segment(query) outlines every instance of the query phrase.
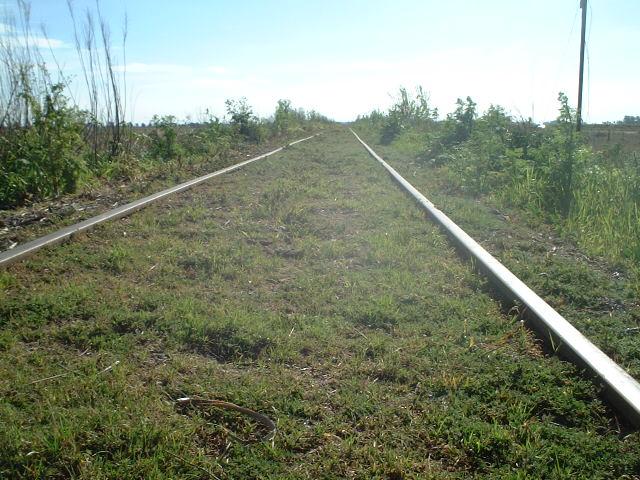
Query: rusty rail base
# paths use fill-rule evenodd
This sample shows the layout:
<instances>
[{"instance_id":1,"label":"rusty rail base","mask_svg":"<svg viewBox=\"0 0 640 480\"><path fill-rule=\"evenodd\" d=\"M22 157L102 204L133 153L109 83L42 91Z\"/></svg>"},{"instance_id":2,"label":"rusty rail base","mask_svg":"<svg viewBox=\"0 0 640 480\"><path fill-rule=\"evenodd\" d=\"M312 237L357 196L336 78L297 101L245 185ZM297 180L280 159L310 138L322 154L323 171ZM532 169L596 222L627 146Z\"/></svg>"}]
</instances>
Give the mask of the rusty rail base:
<instances>
[{"instance_id":1,"label":"rusty rail base","mask_svg":"<svg viewBox=\"0 0 640 480\"><path fill-rule=\"evenodd\" d=\"M121 218L127 216L136 211L146 207L153 203L169 196L189 189L217 176L239 169L244 166L275 154L289 147L312 138L320 134L315 134L308 137L297 140L284 146L258 156L185 182L140 199L67 227L61 229L52 233L25 243L14 248L0 253L0 267L4 267L29 256L44 247L54 245L62 242L81 232L88 230L104 222Z\"/></svg>"},{"instance_id":2,"label":"rusty rail base","mask_svg":"<svg viewBox=\"0 0 640 480\"><path fill-rule=\"evenodd\" d=\"M460 251L474 261L479 271L486 275L492 283L507 300L523 307L523 315L545 340L552 338L556 346L560 345L559 353L583 368L601 384L607 397L629 423L640 428L640 384L548 304L457 225L379 156L352 130L353 134L364 147L417 202L448 236Z\"/></svg>"}]
</instances>

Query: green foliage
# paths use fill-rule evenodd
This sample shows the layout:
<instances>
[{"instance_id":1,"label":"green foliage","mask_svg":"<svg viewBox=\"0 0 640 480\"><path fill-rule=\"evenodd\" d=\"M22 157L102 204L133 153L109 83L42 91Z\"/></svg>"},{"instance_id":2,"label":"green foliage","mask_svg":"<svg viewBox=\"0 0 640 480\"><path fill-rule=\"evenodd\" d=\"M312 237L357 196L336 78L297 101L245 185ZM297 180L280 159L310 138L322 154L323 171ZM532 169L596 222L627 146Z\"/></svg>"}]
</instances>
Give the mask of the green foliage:
<instances>
[{"instance_id":1,"label":"green foliage","mask_svg":"<svg viewBox=\"0 0 640 480\"><path fill-rule=\"evenodd\" d=\"M440 130L431 147L428 156L434 159L436 163L446 161L446 150L451 147L458 145L469 139L474 128L477 116L476 103L468 96L465 101L459 98L456 100L456 108L454 112L447 115L446 119L443 123Z\"/></svg>"},{"instance_id":2,"label":"green foliage","mask_svg":"<svg viewBox=\"0 0 640 480\"><path fill-rule=\"evenodd\" d=\"M27 125L9 127L0 131L0 207L7 207L17 205L27 200L40 199L74 191L83 168L83 163L80 155L83 144L81 135L83 122L83 117L75 108L69 107L61 85L54 85L41 101L27 92L23 93L24 101L29 103L32 114L32 121Z\"/></svg>"},{"instance_id":3,"label":"green foliage","mask_svg":"<svg viewBox=\"0 0 640 480\"><path fill-rule=\"evenodd\" d=\"M296 131L300 131L307 118L305 113L302 109L296 110L292 107L290 100L278 100L273 123L274 132L278 135L283 135L292 133Z\"/></svg>"},{"instance_id":4,"label":"green foliage","mask_svg":"<svg viewBox=\"0 0 640 480\"><path fill-rule=\"evenodd\" d=\"M175 116L162 116L154 115L150 125L153 128L149 135L151 142L149 150L150 156L155 159L166 161L176 158L180 155L182 150L177 140L177 122Z\"/></svg>"},{"instance_id":5,"label":"green foliage","mask_svg":"<svg viewBox=\"0 0 640 480\"><path fill-rule=\"evenodd\" d=\"M236 132L247 140L257 143L259 143L265 139L267 134L265 125L255 116L252 109L247 102L246 98L243 97L237 100L229 99L225 102L227 113L230 117L230 122Z\"/></svg>"},{"instance_id":6,"label":"green foliage","mask_svg":"<svg viewBox=\"0 0 640 480\"><path fill-rule=\"evenodd\" d=\"M583 159L574 181L577 186L574 190L571 214L567 220L568 230L580 233L581 239L590 249L599 254L621 258L632 259L636 265L640 265L640 171L638 167L637 158L629 156L627 162L622 161L619 165L612 165L601 155L592 155Z\"/></svg>"},{"instance_id":7,"label":"green foliage","mask_svg":"<svg viewBox=\"0 0 640 480\"><path fill-rule=\"evenodd\" d=\"M575 170L588 160L589 152L583 147L574 131L574 115L564 94L559 94L560 113L556 124L543 132L530 121L516 121L499 106L491 106L481 117L477 118L476 105L468 96L465 102L458 98L456 109L443 123L427 154L436 165L446 166L463 189L474 194L497 193L517 204L566 218L570 215L573 198Z\"/></svg>"},{"instance_id":8,"label":"green foliage","mask_svg":"<svg viewBox=\"0 0 640 480\"><path fill-rule=\"evenodd\" d=\"M40 96L24 91L22 95L28 114L22 123L11 124L0 130L0 208L12 207L31 200L44 199L75 191L80 179L105 178L134 178L142 172L160 168L157 163L175 162L178 168L225 155L241 141L260 143L270 137L296 135L304 130L322 128L329 120L315 111L306 113L301 109L294 109L289 100L279 100L273 120L262 120L256 117L245 99L227 101L227 112L231 118L228 124L208 112L199 123L181 123L173 116L154 116L147 130L135 131L131 125L121 125L119 134L122 141L127 143L126 148L119 148L117 154L107 154L110 125L100 125L86 113L68 105L62 84L42 87L46 93Z\"/></svg>"},{"instance_id":9,"label":"green foliage","mask_svg":"<svg viewBox=\"0 0 640 480\"><path fill-rule=\"evenodd\" d=\"M452 131L452 142L459 143L468 139L472 132L477 115L476 104L469 96L465 100L457 99L455 112L447 117L448 124L453 126ZM491 112L490 110L487 121L494 117L498 120L502 120L504 116L503 112L497 111Z\"/></svg>"},{"instance_id":10,"label":"green foliage","mask_svg":"<svg viewBox=\"0 0 640 480\"><path fill-rule=\"evenodd\" d=\"M420 87L417 88L415 97L411 97L406 88L401 87L395 103L390 109L383 123L381 133L381 143L388 144L392 142L401 132L409 127L434 121L438 117L437 109L433 109L429 103L429 95ZM378 112L371 114L378 115Z\"/></svg>"},{"instance_id":11,"label":"green foliage","mask_svg":"<svg viewBox=\"0 0 640 480\"><path fill-rule=\"evenodd\" d=\"M637 154L624 152L622 148L612 148L605 154L595 153L575 130L575 114L564 93L558 94L559 112L557 120L542 128L531 121L514 119L498 106L492 106L479 117L475 102L470 98L457 100L455 110L442 122L409 122L400 120L414 117L416 104L402 88L399 100L386 114L374 112L357 120L357 127L379 132L383 144L392 141L397 149L419 156L424 162L441 169L449 180L449 188L453 187L472 195L492 195L506 204L523 208L553 223L561 230L573 236L591 252L606 255L616 260L630 261L632 269L639 268L640 259L640 169Z\"/></svg>"},{"instance_id":12,"label":"green foliage","mask_svg":"<svg viewBox=\"0 0 640 480\"><path fill-rule=\"evenodd\" d=\"M577 167L576 163L579 159L578 140L574 131L574 124L575 116L568 104L568 99L565 94L560 93L558 99L560 103L560 113L555 127L551 129L551 133L533 154L533 162L540 174L541 180L544 184L543 193L543 199L546 210L552 213L557 213L565 217L569 215L571 208L574 183L574 172Z\"/></svg>"},{"instance_id":13,"label":"green foliage","mask_svg":"<svg viewBox=\"0 0 640 480\"><path fill-rule=\"evenodd\" d=\"M622 121L618 122L624 125L640 125L640 116L635 116L625 115Z\"/></svg>"},{"instance_id":14,"label":"green foliage","mask_svg":"<svg viewBox=\"0 0 640 480\"><path fill-rule=\"evenodd\" d=\"M221 122L219 118L211 114L207 111L203 120L198 124L191 127L181 140L181 144L189 155L218 156L226 154L235 141L234 137L234 133L230 125Z\"/></svg>"},{"instance_id":15,"label":"green foliage","mask_svg":"<svg viewBox=\"0 0 640 480\"><path fill-rule=\"evenodd\" d=\"M273 126L276 133L281 134L288 133L292 127L296 119L294 117L294 112L292 108L290 100L278 100L278 101L274 117L274 122Z\"/></svg>"}]
</instances>

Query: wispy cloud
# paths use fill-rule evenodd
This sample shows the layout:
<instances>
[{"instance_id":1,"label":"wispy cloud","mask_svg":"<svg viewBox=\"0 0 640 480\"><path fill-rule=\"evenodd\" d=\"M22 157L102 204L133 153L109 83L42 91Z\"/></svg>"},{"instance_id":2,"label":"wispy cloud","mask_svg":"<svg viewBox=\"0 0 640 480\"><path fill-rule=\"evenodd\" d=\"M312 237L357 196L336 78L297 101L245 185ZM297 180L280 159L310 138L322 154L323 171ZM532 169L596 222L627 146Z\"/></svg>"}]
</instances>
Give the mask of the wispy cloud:
<instances>
[{"instance_id":1,"label":"wispy cloud","mask_svg":"<svg viewBox=\"0 0 640 480\"><path fill-rule=\"evenodd\" d=\"M139 74L183 74L192 72L192 67L184 65L176 64L152 63L133 62L125 65L118 65L114 67L115 71Z\"/></svg>"},{"instance_id":2,"label":"wispy cloud","mask_svg":"<svg viewBox=\"0 0 640 480\"><path fill-rule=\"evenodd\" d=\"M15 37L20 43L24 44L28 44L29 46L48 49L49 48L56 49L67 48L70 46L62 40L44 37L38 36L32 36L28 37Z\"/></svg>"},{"instance_id":3,"label":"wispy cloud","mask_svg":"<svg viewBox=\"0 0 640 480\"><path fill-rule=\"evenodd\" d=\"M214 66L200 67L181 64L132 62L125 65L117 65L115 68L116 71L137 74L206 74L223 75L229 72L228 68L221 66Z\"/></svg>"},{"instance_id":4,"label":"wispy cloud","mask_svg":"<svg viewBox=\"0 0 640 480\"><path fill-rule=\"evenodd\" d=\"M59 39L52 38L42 35L35 35L31 34L27 36L16 30L12 25L4 23L0 23L0 41L12 43L18 46L27 46L46 49L55 49L68 48L70 45Z\"/></svg>"},{"instance_id":5,"label":"wispy cloud","mask_svg":"<svg viewBox=\"0 0 640 480\"><path fill-rule=\"evenodd\" d=\"M221 75L229 73L229 72L228 68L221 66L210 66L205 68L206 72L212 73L216 74Z\"/></svg>"}]
</instances>

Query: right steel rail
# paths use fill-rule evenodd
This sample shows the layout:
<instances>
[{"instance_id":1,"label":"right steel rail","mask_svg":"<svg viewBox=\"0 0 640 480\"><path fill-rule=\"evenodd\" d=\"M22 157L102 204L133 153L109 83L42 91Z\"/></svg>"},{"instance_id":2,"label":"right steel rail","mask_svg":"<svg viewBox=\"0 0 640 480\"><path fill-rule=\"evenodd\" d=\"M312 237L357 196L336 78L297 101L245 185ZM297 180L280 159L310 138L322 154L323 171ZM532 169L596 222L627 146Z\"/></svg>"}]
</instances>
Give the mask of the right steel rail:
<instances>
[{"instance_id":1,"label":"right steel rail","mask_svg":"<svg viewBox=\"0 0 640 480\"><path fill-rule=\"evenodd\" d=\"M524 306L522 313L543 336L549 335L557 345L561 346L561 352L586 369L602 383L610 400L631 424L640 427L640 384L621 367L592 343L580 332L532 290L467 234L370 148L352 129L353 134L364 147L418 203L445 232L463 253L474 259L478 266L506 298Z\"/></svg>"}]
</instances>

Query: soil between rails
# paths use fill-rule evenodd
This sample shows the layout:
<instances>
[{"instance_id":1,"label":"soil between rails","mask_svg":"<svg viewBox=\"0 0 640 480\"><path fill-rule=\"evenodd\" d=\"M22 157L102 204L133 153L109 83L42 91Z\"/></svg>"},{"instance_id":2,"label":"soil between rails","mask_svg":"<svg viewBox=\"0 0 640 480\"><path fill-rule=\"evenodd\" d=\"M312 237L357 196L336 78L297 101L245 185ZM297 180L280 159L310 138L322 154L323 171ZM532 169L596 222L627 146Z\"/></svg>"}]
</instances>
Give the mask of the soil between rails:
<instances>
[{"instance_id":1,"label":"soil between rails","mask_svg":"<svg viewBox=\"0 0 640 480\"><path fill-rule=\"evenodd\" d=\"M484 281L460 260L444 238L345 129L336 130L114 223L104 225L71 243L42 252L0 274L0 475L12 478L429 478L507 477L519 478L618 477L640 473L640 436L620 431L615 416L599 399L598 388L567 363L543 354L533 335L517 321L501 313L500 306L487 295ZM273 444L250 443L262 433L249 419L222 411L184 411L173 400L187 396L225 400L270 415L280 429Z\"/></svg>"}]
</instances>

